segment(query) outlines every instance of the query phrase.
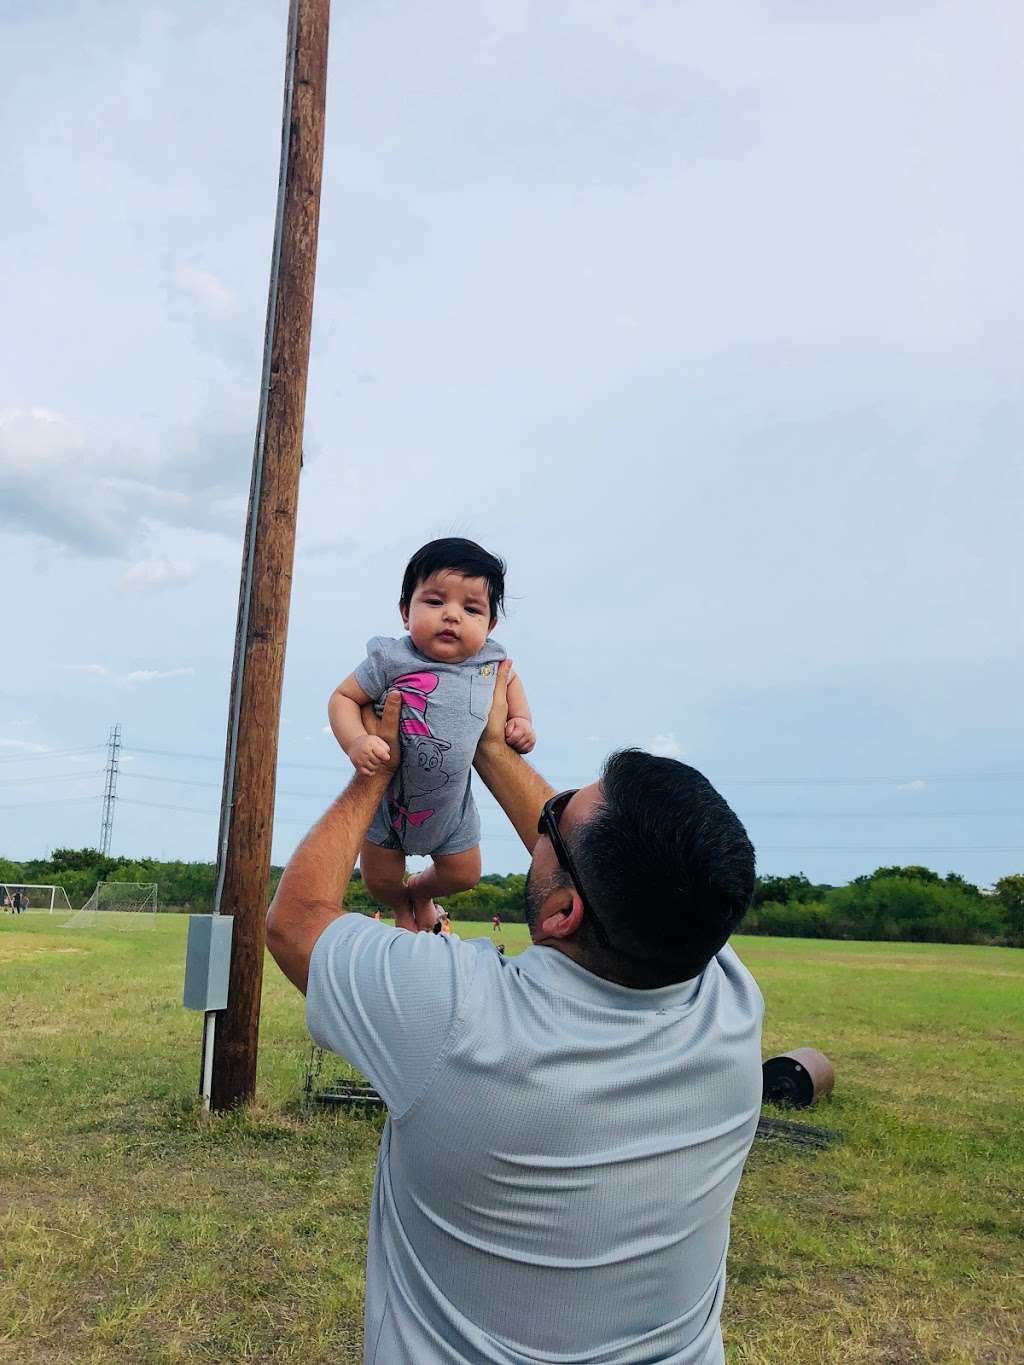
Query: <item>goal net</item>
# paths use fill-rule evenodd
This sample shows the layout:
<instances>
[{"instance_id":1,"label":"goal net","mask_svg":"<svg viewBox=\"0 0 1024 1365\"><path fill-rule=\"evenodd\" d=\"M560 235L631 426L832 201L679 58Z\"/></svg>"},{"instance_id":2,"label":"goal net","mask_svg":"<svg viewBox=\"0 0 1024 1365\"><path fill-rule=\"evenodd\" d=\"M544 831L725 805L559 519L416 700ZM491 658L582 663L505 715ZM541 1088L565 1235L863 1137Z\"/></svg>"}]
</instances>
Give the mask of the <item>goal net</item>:
<instances>
[{"instance_id":1,"label":"goal net","mask_svg":"<svg viewBox=\"0 0 1024 1365\"><path fill-rule=\"evenodd\" d=\"M101 924L105 927L127 929L150 929L154 927L157 905L157 883L126 883L109 881L99 883L85 904L64 923L64 928L83 928Z\"/></svg>"},{"instance_id":2,"label":"goal net","mask_svg":"<svg viewBox=\"0 0 1024 1365\"><path fill-rule=\"evenodd\" d=\"M0 909L6 912L46 911L52 914L55 910L71 912L71 907L65 889L57 885L0 883Z\"/></svg>"}]
</instances>

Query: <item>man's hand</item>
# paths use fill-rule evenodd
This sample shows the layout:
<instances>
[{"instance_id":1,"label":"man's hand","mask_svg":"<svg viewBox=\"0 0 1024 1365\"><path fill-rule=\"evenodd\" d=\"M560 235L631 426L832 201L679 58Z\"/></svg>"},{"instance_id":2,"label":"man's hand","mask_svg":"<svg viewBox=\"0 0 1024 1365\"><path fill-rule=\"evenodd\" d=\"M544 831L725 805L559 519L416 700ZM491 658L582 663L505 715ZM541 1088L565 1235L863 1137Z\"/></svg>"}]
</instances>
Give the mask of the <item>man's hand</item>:
<instances>
[{"instance_id":1,"label":"man's hand","mask_svg":"<svg viewBox=\"0 0 1024 1365\"><path fill-rule=\"evenodd\" d=\"M387 696L382 715L378 717L372 704L361 709L362 722L367 732L365 737L350 748L349 757L359 772L368 777L382 771L393 772L398 768L401 756L399 732L402 698L400 691L392 690ZM368 766L362 767L357 760L357 749L373 754L366 759Z\"/></svg>"},{"instance_id":2,"label":"man's hand","mask_svg":"<svg viewBox=\"0 0 1024 1365\"><path fill-rule=\"evenodd\" d=\"M531 752L536 742L536 734L531 722L522 717L515 717L508 720L505 727L505 743L519 754L525 754Z\"/></svg>"},{"instance_id":3,"label":"man's hand","mask_svg":"<svg viewBox=\"0 0 1024 1365\"><path fill-rule=\"evenodd\" d=\"M538 837L537 828L540 812L545 800L554 794L554 790L510 745L505 734L509 723L507 690L509 683L515 676L509 660L503 660L499 666L490 713L476 751L474 763L477 772L508 817L527 850L532 853Z\"/></svg>"},{"instance_id":4,"label":"man's hand","mask_svg":"<svg viewBox=\"0 0 1024 1365\"><path fill-rule=\"evenodd\" d=\"M503 750L506 743L506 727L509 722L507 692L509 681L514 675L510 659L504 659L499 665L496 677L491 707L487 722L478 743L478 749L500 746Z\"/></svg>"},{"instance_id":5,"label":"man's hand","mask_svg":"<svg viewBox=\"0 0 1024 1365\"><path fill-rule=\"evenodd\" d=\"M371 777L390 762L391 754L390 746L377 735L368 733L355 741L348 749L348 756L357 772L364 776Z\"/></svg>"}]
</instances>

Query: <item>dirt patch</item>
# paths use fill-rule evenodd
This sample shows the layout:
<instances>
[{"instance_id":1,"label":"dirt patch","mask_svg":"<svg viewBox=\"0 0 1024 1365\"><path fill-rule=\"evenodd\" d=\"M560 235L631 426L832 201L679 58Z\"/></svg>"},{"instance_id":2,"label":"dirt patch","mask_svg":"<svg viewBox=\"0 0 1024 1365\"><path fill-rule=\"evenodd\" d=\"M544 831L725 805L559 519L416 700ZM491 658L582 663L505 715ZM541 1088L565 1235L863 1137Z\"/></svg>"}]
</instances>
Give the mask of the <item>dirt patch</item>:
<instances>
[{"instance_id":1,"label":"dirt patch","mask_svg":"<svg viewBox=\"0 0 1024 1365\"><path fill-rule=\"evenodd\" d=\"M27 944L3 943L0 946L0 961L10 961L21 960L31 957L48 956L85 953L86 949L78 947L63 946L59 947L46 947Z\"/></svg>"}]
</instances>

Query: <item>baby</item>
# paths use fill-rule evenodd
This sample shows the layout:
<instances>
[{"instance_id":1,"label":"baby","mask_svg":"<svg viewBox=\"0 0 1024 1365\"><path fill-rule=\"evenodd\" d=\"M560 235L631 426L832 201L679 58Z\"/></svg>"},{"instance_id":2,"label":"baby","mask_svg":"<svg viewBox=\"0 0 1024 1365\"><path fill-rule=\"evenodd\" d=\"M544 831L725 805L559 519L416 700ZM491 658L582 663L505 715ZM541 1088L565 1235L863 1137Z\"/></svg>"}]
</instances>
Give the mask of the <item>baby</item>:
<instances>
[{"instance_id":1,"label":"baby","mask_svg":"<svg viewBox=\"0 0 1024 1365\"><path fill-rule=\"evenodd\" d=\"M368 642L366 659L333 691L327 712L334 735L360 774L371 775L391 758L386 741L365 731L359 708L372 702L380 709L390 689L401 691L401 760L359 855L363 881L372 896L395 912L396 923L415 921L416 930L433 930L438 914L433 898L473 888L481 876L479 815L470 789L472 761L489 713L497 669L506 651L489 636L503 607L505 564L476 543L458 537L430 541L413 556L404 573L399 608L407 633L403 638L375 637ZM514 674L508 685L507 743L520 754L532 751L536 739L524 689ZM432 867L404 881L406 854L431 855Z\"/></svg>"}]
</instances>

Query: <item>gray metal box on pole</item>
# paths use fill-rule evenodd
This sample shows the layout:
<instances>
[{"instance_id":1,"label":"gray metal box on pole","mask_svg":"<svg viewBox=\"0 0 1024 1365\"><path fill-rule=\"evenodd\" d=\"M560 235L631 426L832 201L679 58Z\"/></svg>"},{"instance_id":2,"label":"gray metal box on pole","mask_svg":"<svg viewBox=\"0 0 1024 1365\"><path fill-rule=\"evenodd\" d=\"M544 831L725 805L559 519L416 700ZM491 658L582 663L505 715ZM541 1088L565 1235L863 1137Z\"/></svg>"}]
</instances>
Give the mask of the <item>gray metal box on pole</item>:
<instances>
[{"instance_id":1,"label":"gray metal box on pole","mask_svg":"<svg viewBox=\"0 0 1024 1365\"><path fill-rule=\"evenodd\" d=\"M233 925L233 916L219 915L192 915L189 921L186 957L183 1004L185 1008L207 1013L223 1009L227 1007Z\"/></svg>"}]
</instances>

